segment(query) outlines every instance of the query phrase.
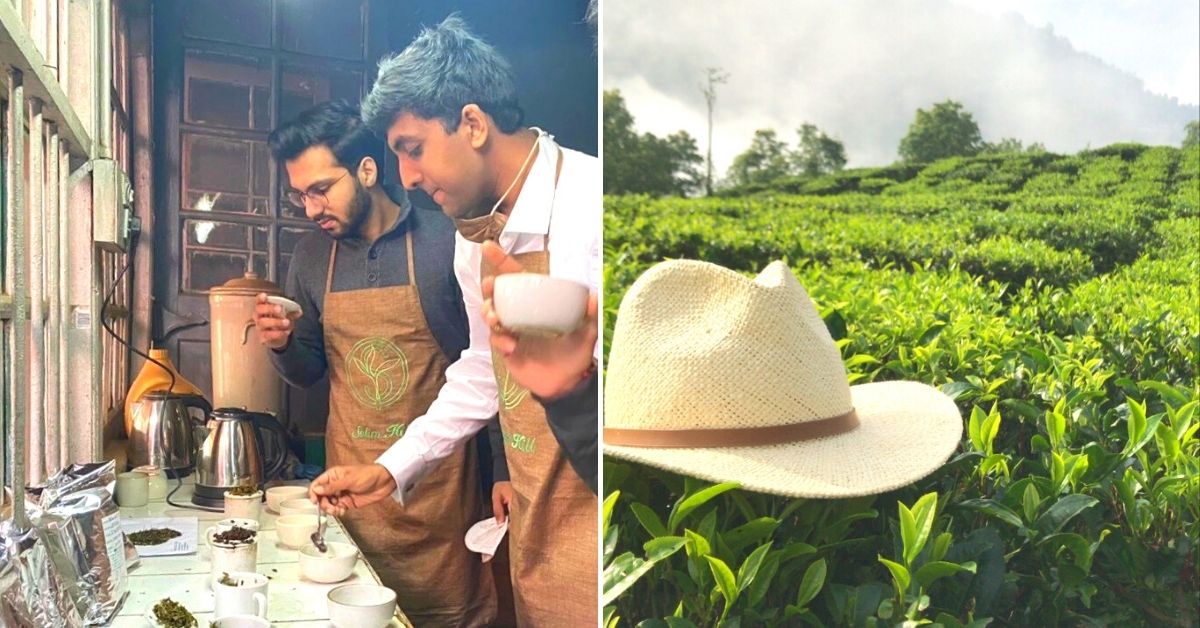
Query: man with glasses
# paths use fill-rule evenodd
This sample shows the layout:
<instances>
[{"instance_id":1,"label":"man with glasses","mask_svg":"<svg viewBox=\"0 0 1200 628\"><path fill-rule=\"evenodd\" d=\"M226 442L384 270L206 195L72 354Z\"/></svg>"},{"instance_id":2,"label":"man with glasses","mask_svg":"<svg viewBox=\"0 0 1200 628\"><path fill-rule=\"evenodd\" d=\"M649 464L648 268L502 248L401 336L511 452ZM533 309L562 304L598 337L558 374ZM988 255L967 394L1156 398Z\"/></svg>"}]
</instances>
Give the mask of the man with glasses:
<instances>
[{"instance_id":1,"label":"man with glasses","mask_svg":"<svg viewBox=\"0 0 1200 628\"><path fill-rule=\"evenodd\" d=\"M468 323L453 269L455 227L443 213L412 208L403 189L382 183L385 144L362 123L357 109L345 102L322 103L274 131L268 139L274 157L284 163L290 187L286 197L321 228L296 244L286 285L287 295L299 303L303 313L290 317L260 294L255 322L279 372L294 386L308 387L329 373L330 403L325 442L329 465L370 464L403 435L411 421L425 413L445 381L445 370L469 344ZM348 514L343 520L385 585L396 591L401 608L418 626L483 626L495 621L496 601L491 571L464 544L464 534L483 514L477 455L473 442L436 465L430 488L403 507L390 500Z\"/></svg>"}]
</instances>

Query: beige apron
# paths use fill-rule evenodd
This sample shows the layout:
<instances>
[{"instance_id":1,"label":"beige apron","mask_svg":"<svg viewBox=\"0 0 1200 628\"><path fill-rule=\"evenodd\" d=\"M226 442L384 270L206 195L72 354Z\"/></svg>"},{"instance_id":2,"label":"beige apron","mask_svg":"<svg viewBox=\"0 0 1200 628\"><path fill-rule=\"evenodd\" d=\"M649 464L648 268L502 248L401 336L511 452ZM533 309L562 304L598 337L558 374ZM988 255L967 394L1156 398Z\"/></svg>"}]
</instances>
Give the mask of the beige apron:
<instances>
[{"instance_id":1,"label":"beige apron","mask_svg":"<svg viewBox=\"0 0 1200 628\"><path fill-rule=\"evenodd\" d=\"M404 433L408 423L425 413L443 385L445 371L449 363L428 326L415 282L411 230L406 236L409 285L339 292L330 291L338 246L335 240L330 256L322 320L330 379L330 410L326 433L329 465L370 464ZM421 490L404 508L390 498L363 509L350 511L343 521L384 584L397 592L399 606L416 626L484 626L494 620L496 602L491 573L465 546L464 535L482 511L475 446L471 442L440 462L422 482Z\"/></svg>"},{"instance_id":2,"label":"beige apron","mask_svg":"<svg viewBox=\"0 0 1200 628\"><path fill-rule=\"evenodd\" d=\"M493 350L493 365L500 397L500 419L514 498L510 508L509 529L511 572L517 621L521 628L595 627L599 622L597 610L598 533L597 524L598 501L571 467L548 425L544 409L529 393L510 378L499 355ZM528 272L548 274L548 250L512 255ZM483 277L495 275L494 269L484 263L480 271Z\"/></svg>"}]
</instances>

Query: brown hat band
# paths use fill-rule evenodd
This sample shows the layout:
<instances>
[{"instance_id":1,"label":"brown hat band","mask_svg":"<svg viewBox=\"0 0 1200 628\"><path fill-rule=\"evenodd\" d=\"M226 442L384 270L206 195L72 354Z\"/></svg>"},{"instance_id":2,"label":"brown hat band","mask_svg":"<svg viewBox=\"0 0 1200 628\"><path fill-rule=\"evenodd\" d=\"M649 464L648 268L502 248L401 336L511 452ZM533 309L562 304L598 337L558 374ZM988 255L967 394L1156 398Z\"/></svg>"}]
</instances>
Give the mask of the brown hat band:
<instances>
[{"instance_id":1,"label":"brown hat band","mask_svg":"<svg viewBox=\"0 0 1200 628\"><path fill-rule=\"evenodd\" d=\"M847 413L819 420L808 420L797 423L762 427L709 429L674 429L670 430L627 428L603 428L604 445L663 448L703 448L761 446L816 439L849 432L859 425L857 414L853 408Z\"/></svg>"}]
</instances>

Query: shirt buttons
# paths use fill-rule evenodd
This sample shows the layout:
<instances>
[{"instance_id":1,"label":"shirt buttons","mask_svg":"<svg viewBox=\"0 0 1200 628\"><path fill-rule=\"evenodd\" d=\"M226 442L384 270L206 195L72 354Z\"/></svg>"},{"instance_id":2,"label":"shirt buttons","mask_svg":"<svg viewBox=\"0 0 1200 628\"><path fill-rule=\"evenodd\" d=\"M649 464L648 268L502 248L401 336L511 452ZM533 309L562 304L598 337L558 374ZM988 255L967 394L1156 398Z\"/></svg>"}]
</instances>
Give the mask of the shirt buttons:
<instances>
[{"instance_id":1,"label":"shirt buttons","mask_svg":"<svg viewBox=\"0 0 1200 628\"><path fill-rule=\"evenodd\" d=\"M379 255L377 249L373 248L371 248L368 254L369 259L377 259Z\"/></svg>"},{"instance_id":2,"label":"shirt buttons","mask_svg":"<svg viewBox=\"0 0 1200 628\"><path fill-rule=\"evenodd\" d=\"M378 279L378 275L374 272L370 272L367 276L368 282L372 283L376 283Z\"/></svg>"}]
</instances>

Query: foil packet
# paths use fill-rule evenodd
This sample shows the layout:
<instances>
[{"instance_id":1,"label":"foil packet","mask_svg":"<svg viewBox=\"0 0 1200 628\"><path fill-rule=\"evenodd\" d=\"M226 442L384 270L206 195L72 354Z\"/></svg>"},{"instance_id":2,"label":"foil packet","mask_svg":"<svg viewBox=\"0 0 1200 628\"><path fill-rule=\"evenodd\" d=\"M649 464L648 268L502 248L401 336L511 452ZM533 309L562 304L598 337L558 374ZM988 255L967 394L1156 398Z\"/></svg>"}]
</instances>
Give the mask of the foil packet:
<instances>
[{"instance_id":1,"label":"foil packet","mask_svg":"<svg viewBox=\"0 0 1200 628\"><path fill-rule=\"evenodd\" d=\"M115 495L116 473L114 460L105 462L73 464L60 470L48 479L44 485L37 487L28 487L26 491L27 496L39 504L43 510L47 508L62 496L75 491L92 488L105 488L111 496ZM127 538L123 538L126 564L131 567L139 564L140 558L136 546Z\"/></svg>"},{"instance_id":2,"label":"foil packet","mask_svg":"<svg viewBox=\"0 0 1200 628\"><path fill-rule=\"evenodd\" d=\"M119 511L108 490L102 487L76 490L58 495L46 508L32 517L33 524L54 568L53 575L60 593L64 593L71 609L65 625L71 628L106 624L115 616L128 592L128 568L125 557L124 539Z\"/></svg>"},{"instance_id":3,"label":"foil packet","mask_svg":"<svg viewBox=\"0 0 1200 628\"><path fill-rule=\"evenodd\" d=\"M71 625L66 616L73 613L65 595L59 595L58 583L44 545L33 530L19 530L10 519L0 523L0 626L27 628ZM76 618L75 625L82 623Z\"/></svg>"}]
</instances>

